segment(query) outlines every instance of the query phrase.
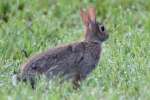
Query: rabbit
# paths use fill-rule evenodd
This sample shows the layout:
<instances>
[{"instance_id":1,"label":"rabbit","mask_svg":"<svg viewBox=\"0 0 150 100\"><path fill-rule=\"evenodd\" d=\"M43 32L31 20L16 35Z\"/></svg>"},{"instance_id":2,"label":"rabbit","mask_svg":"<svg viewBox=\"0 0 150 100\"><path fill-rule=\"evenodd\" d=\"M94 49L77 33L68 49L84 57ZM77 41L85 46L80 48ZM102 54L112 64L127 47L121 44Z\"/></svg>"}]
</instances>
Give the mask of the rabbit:
<instances>
[{"instance_id":1,"label":"rabbit","mask_svg":"<svg viewBox=\"0 0 150 100\"><path fill-rule=\"evenodd\" d=\"M46 76L47 79L51 79L55 77L56 76L64 77L64 80L72 80L73 85L77 87L79 86L80 82L86 78L88 74L90 74L97 65L99 61L102 47L101 46L104 41L108 39L109 36L103 24L96 21L96 12L95 7L91 6L92 7L88 7L86 11L85 11L81 9L80 11L80 15L83 22L84 28L85 38L82 42L74 43L67 45L59 47L51 48L46 51L36 55L28 59L26 63L21 66L21 71L19 77L19 79L29 81L34 89L36 83L35 81L35 77L42 75Z\"/></svg>"}]
</instances>

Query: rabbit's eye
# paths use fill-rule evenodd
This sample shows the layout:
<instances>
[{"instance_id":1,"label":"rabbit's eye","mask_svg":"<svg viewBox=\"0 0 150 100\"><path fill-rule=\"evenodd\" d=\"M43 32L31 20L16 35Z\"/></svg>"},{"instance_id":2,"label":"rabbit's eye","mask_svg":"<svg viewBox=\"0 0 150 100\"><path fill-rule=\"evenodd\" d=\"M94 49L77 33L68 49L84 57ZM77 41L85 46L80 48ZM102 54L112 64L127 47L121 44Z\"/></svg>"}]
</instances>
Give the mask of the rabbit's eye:
<instances>
[{"instance_id":1,"label":"rabbit's eye","mask_svg":"<svg viewBox=\"0 0 150 100\"><path fill-rule=\"evenodd\" d=\"M102 33L103 32L105 31L105 27L103 25L99 25L99 29Z\"/></svg>"}]
</instances>

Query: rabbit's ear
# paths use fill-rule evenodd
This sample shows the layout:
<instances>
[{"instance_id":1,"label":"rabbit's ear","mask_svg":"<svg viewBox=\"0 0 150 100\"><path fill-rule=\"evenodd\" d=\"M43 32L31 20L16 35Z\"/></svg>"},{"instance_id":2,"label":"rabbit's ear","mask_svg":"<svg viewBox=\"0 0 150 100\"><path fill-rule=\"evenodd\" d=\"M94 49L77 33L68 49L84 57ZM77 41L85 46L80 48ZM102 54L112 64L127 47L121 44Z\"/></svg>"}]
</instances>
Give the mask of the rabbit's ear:
<instances>
[{"instance_id":1,"label":"rabbit's ear","mask_svg":"<svg viewBox=\"0 0 150 100\"><path fill-rule=\"evenodd\" d=\"M87 12L86 12L81 9L80 11L80 15L85 26L88 26L89 24L89 22L90 20L88 15Z\"/></svg>"},{"instance_id":2,"label":"rabbit's ear","mask_svg":"<svg viewBox=\"0 0 150 100\"><path fill-rule=\"evenodd\" d=\"M89 17L91 21L95 23L96 21L96 11L94 6L91 6L89 7L87 12Z\"/></svg>"}]
</instances>

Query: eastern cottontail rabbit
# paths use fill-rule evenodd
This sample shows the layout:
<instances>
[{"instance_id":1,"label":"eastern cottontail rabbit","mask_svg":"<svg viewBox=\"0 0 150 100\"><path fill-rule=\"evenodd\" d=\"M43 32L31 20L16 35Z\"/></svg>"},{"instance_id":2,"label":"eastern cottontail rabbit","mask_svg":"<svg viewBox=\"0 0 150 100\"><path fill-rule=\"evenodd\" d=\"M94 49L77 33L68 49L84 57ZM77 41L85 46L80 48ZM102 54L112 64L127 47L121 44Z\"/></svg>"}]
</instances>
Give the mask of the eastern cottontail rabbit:
<instances>
[{"instance_id":1,"label":"eastern cottontail rabbit","mask_svg":"<svg viewBox=\"0 0 150 100\"><path fill-rule=\"evenodd\" d=\"M81 10L80 13L82 20L84 24L85 34L85 40L81 42L68 45L60 47L52 48L40 54L34 56L27 61L22 67L20 75L20 79L24 80L28 80L30 81L32 86L34 87L34 78L39 75L44 75L49 79L54 78L52 77L60 75L62 76L66 79L72 79L74 85L77 86L79 81L80 81L86 78L86 77L96 66L99 60L101 51L101 46L102 42L106 40L108 37L108 35L106 31L104 26L100 23L96 21L96 12L94 7L90 7L85 11Z\"/></svg>"}]
</instances>

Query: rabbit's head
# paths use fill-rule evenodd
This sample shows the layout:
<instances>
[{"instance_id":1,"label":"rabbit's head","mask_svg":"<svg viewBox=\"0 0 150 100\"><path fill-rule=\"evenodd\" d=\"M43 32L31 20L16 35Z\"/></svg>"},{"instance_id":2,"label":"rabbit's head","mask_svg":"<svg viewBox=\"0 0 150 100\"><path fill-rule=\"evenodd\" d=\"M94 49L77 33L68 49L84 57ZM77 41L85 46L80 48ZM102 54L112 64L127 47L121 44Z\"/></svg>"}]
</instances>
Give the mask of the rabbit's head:
<instances>
[{"instance_id":1,"label":"rabbit's head","mask_svg":"<svg viewBox=\"0 0 150 100\"><path fill-rule=\"evenodd\" d=\"M96 21L96 12L94 7L92 6L88 8L87 11L85 11L81 10L80 13L82 20L84 24L85 34L85 40L87 41L100 42L100 43L104 41L108 38L109 35L108 35L106 30L103 24Z\"/></svg>"}]
</instances>

